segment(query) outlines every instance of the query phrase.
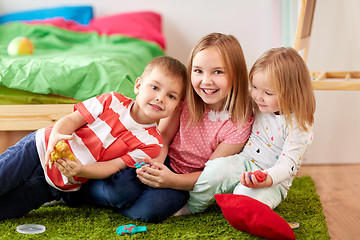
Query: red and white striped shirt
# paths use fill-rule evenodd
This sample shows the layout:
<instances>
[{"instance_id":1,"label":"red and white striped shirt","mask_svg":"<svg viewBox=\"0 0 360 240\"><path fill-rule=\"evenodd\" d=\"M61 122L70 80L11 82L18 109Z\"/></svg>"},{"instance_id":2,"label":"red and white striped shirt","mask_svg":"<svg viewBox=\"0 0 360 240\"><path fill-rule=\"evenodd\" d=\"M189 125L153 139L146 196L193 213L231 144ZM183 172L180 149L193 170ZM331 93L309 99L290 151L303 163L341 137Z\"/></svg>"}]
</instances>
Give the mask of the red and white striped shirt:
<instances>
[{"instance_id":1,"label":"red and white striped shirt","mask_svg":"<svg viewBox=\"0 0 360 240\"><path fill-rule=\"evenodd\" d=\"M100 95L79 103L74 106L74 110L78 110L88 123L76 130L73 134L74 138L68 141L71 150L74 154L84 165L100 161L105 161L120 157L128 167L134 167L135 162L141 162L146 157L153 158L159 155L162 147L162 140L156 124L140 124L134 121L130 115L130 110L135 101L120 94L115 92ZM84 183L89 179L77 177L68 178L60 173L57 168L48 169L45 165L45 155L48 142L52 127L48 127L37 131L36 140L38 152L48 183L58 189L64 191L76 191Z\"/></svg>"}]
</instances>

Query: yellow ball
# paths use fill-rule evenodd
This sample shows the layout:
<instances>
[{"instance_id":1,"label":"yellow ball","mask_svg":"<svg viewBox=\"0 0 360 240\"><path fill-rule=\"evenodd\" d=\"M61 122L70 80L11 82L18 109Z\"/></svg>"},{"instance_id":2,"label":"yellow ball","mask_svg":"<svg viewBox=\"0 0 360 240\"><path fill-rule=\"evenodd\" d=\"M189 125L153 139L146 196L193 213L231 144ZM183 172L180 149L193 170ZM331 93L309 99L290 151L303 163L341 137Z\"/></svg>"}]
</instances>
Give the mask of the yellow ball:
<instances>
[{"instance_id":1,"label":"yellow ball","mask_svg":"<svg viewBox=\"0 0 360 240\"><path fill-rule=\"evenodd\" d=\"M28 38L24 37L16 37L9 43L8 48L7 50L9 55L11 56L26 55L33 54L34 49L33 44Z\"/></svg>"}]
</instances>

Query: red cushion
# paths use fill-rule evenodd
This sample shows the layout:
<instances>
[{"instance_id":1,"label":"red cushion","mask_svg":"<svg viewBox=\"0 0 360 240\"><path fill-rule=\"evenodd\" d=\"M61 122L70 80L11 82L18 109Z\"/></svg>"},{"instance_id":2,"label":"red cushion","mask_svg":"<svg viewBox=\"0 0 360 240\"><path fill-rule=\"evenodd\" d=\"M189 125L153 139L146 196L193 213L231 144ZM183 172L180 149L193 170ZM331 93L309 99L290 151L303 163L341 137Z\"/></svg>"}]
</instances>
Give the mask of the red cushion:
<instances>
[{"instance_id":1,"label":"red cushion","mask_svg":"<svg viewBox=\"0 0 360 240\"><path fill-rule=\"evenodd\" d=\"M273 211L270 207L264 204L259 201L244 195L226 194L216 194L215 196L217 203L220 207L226 220L230 223L230 225L239 230L244 231L256 236L268 239L280 240L295 239L295 235L288 223L279 215Z\"/></svg>"}]
</instances>

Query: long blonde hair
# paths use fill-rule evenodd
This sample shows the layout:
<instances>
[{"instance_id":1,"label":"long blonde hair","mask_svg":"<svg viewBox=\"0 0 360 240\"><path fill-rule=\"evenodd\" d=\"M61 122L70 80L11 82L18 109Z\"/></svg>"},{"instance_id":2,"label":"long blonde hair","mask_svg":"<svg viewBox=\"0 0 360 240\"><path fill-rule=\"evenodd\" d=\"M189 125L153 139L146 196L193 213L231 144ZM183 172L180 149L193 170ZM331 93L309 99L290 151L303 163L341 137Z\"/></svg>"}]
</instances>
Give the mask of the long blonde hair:
<instances>
[{"instance_id":1,"label":"long blonde hair","mask_svg":"<svg viewBox=\"0 0 360 240\"><path fill-rule=\"evenodd\" d=\"M278 99L280 114L284 116L287 124L292 126L292 115L294 116L296 123L300 130L307 131L310 129L313 124L316 105L314 94L312 87L310 75L307 67L301 56L292 48L273 48L264 53L254 64L249 74L251 84L255 73L262 71L266 72L273 82Z\"/></svg>"},{"instance_id":2,"label":"long blonde hair","mask_svg":"<svg viewBox=\"0 0 360 240\"><path fill-rule=\"evenodd\" d=\"M226 73L232 87L226 98L223 109L231 114L231 120L235 123L242 125L249 118L252 113L250 96L249 92L248 73L243 52L239 42L234 36L220 33L211 33L199 40L192 50L188 64L188 82L190 79L192 68L193 60L196 54L207 48L214 47L218 50L222 61L226 69ZM199 123L206 109L206 105L194 90L191 83L187 83L187 101L190 112L190 123Z\"/></svg>"}]
</instances>

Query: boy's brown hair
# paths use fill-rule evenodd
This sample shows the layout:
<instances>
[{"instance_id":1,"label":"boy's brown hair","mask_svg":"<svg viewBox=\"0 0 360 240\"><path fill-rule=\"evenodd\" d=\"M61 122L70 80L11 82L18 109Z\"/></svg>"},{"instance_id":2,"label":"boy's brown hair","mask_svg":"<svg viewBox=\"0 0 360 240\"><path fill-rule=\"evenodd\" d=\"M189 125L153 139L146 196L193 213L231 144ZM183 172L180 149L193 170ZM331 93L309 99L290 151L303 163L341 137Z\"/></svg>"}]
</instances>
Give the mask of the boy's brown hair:
<instances>
[{"instance_id":1,"label":"boy's brown hair","mask_svg":"<svg viewBox=\"0 0 360 240\"><path fill-rule=\"evenodd\" d=\"M181 93L182 99L184 98L186 89L187 81L187 70L184 64L182 63L178 60L172 57L168 56L160 56L152 59L146 66L141 76L141 78L145 78L146 77L151 73L154 68L159 68L166 74L173 76L179 77L183 80L182 81L184 87L182 92Z\"/></svg>"}]
</instances>

